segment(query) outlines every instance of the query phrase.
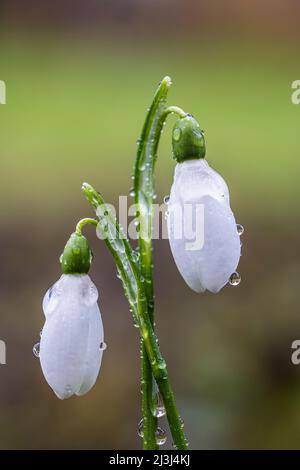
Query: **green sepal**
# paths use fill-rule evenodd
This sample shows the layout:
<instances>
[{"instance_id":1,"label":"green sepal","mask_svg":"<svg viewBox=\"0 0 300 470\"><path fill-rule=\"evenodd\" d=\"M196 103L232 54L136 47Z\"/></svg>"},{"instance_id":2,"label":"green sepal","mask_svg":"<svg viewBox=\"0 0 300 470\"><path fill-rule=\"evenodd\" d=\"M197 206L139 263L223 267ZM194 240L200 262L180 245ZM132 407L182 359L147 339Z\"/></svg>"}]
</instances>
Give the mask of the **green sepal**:
<instances>
[{"instance_id":1,"label":"green sepal","mask_svg":"<svg viewBox=\"0 0 300 470\"><path fill-rule=\"evenodd\" d=\"M184 160L205 158L205 147L205 143L204 134L200 127L200 126L193 116L187 114L186 116L177 120L174 126L172 134L173 158L178 162L183 162Z\"/></svg>"},{"instance_id":2,"label":"green sepal","mask_svg":"<svg viewBox=\"0 0 300 470\"><path fill-rule=\"evenodd\" d=\"M76 233L72 233L68 241L60 258L61 269L64 274L85 274L89 271L92 259L92 253L89 246L87 239L82 235Z\"/></svg>"}]
</instances>

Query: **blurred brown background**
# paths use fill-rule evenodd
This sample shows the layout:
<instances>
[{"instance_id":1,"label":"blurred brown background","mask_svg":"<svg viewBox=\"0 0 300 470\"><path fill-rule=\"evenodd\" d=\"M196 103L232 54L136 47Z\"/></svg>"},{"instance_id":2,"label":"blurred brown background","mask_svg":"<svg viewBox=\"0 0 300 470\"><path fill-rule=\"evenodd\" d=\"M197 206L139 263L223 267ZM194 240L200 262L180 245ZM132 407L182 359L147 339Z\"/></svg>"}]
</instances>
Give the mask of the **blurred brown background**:
<instances>
[{"instance_id":1,"label":"blurred brown background","mask_svg":"<svg viewBox=\"0 0 300 470\"><path fill-rule=\"evenodd\" d=\"M300 444L300 368L291 364L291 342L300 337L298 286L300 274L299 153L299 129L300 107L291 104L291 82L300 78L298 45L300 4L296 1L229 1L163 0L68 1L52 2L2 0L0 7L0 77L7 85L7 105L0 105L1 199L0 338L7 344L7 365L0 365L0 448L18 449L59 448L135 449L142 447L136 428L140 417L139 368L139 342L112 260L103 245L88 227L95 258L91 276L98 287L107 345L97 385L85 397L59 402L45 382L37 359L32 355L32 346L38 340L43 321L41 302L44 293L59 276L58 257L77 220L92 213L80 190L82 181L88 181L99 188L109 202L117 204L118 195L129 193L136 143L146 110L159 79L168 73L174 79L169 101L194 114L206 131L208 162L223 175L231 189L231 202L238 222L244 224L243 253L239 269L243 278L239 287L226 287L219 295L197 295L187 288L176 269L166 241L155 241L155 274L157 330L192 449L231 448L298 448ZM171 157L170 122L163 136L157 168L158 203L169 193L174 165Z\"/></svg>"}]
</instances>

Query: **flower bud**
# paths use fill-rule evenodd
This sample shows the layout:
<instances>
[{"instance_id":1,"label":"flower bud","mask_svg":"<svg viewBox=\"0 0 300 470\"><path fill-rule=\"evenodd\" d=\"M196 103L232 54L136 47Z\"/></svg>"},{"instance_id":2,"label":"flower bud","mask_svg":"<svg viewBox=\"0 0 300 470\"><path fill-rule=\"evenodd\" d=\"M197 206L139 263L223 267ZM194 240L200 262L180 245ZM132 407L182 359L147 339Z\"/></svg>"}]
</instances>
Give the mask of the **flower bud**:
<instances>
[{"instance_id":1,"label":"flower bud","mask_svg":"<svg viewBox=\"0 0 300 470\"><path fill-rule=\"evenodd\" d=\"M174 126L172 135L173 157L177 162L181 162L185 160L204 158L205 156L205 143L204 134L199 125L197 121L190 115L186 115L185 117L177 120Z\"/></svg>"},{"instance_id":2,"label":"flower bud","mask_svg":"<svg viewBox=\"0 0 300 470\"><path fill-rule=\"evenodd\" d=\"M41 336L39 357L43 373L47 382L60 399L65 399L75 394L80 396L88 392L94 384L97 378L101 364L104 347L104 337L103 326L100 311L97 303L98 292L88 275L75 275L63 274L59 280L51 287L45 295L43 302L43 308L46 319Z\"/></svg>"},{"instance_id":3,"label":"flower bud","mask_svg":"<svg viewBox=\"0 0 300 470\"><path fill-rule=\"evenodd\" d=\"M68 241L60 258L61 269L64 274L87 274L89 270L91 263L92 259L92 255L87 239L82 235L76 234L78 233L73 233Z\"/></svg>"},{"instance_id":4,"label":"flower bud","mask_svg":"<svg viewBox=\"0 0 300 470\"><path fill-rule=\"evenodd\" d=\"M227 185L221 176L209 166L205 159L185 161L176 165L174 180L171 190L168 205L168 233L171 250L178 269L188 285L197 292L202 292L206 290L216 293L228 282L231 275L236 270L240 257L240 240L235 219L229 204L229 193ZM190 235L191 231L198 239L191 243Z\"/></svg>"}]
</instances>

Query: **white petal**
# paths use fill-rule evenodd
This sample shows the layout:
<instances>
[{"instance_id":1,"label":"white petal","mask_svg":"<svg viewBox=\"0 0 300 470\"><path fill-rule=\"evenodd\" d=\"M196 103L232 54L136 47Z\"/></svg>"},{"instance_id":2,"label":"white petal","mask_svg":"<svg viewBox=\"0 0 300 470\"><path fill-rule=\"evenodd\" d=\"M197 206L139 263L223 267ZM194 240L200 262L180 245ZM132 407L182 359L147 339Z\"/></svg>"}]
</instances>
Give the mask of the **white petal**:
<instances>
[{"instance_id":1,"label":"white petal","mask_svg":"<svg viewBox=\"0 0 300 470\"><path fill-rule=\"evenodd\" d=\"M91 308L90 317L89 329L88 338L88 345L87 347L84 365L84 371L82 381L80 389L75 393L80 396L85 394L92 388L95 383L100 369L102 359L103 351L99 349L102 342L103 344L104 337L103 326L101 317L98 305L96 304Z\"/></svg>"},{"instance_id":2,"label":"white petal","mask_svg":"<svg viewBox=\"0 0 300 470\"><path fill-rule=\"evenodd\" d=\"M174 180L171 192L171 196L173 195L183 203L190 201L198 201L201 197L209 195L225 203L229 204L229 191L226 183L222 177L214 170L210 167L205 159L199 159L197 160L190 160L177 164L175 168Z\"/></svg>"},{"instance_id":3,"label":"white petal","mask_svg":"<svg viewBox=\"0 0 300 470\"><path fill-rule=\"evenodd\" d=\"M178 228L176 222L182 225L182 221L169 216L168 223L169 240L173 256L178 269L188 285L197 292L203 292L206 288L212 292L218 292L228 281L231 274L236 270L240 256L240 240L237 232L235 219L229 205L229 195L227 186L223 178L210 168L205 160L191 160L177 165L169 202L168 209L171 215L179 209L186 211L186 206L191 205L193 209L192 214L195 220L195 211L198 204L203 206L203 217L197 219L197 233L203 233L203 244L196 249L190 250L190 241L186 236L186 232L182 230L183 236L178 237Z\"/></svg>"},{"instance_id":4,"label":"white petal","mask_svg":"<svg viewBox=\"0 0 300 470\"><path fill-rule=\"evenodd\" d=\"M81 388L85 386L86 392L94 383L98 374L101 361L99 346L103 338L103 329L99 310L97 306L97 290L88 275L62 275L60 279L49 292L43 303L46 320L41 337L40 348L40 358L42 370L47 381L58 397L62 399L67 398L75 393L80 393ZM95 353L95 359L91 360L91 352ZM98 347L96 351L95 344L98 340ZM97 323L97 314L99 318Z\"/></svg>"}]
</instances>

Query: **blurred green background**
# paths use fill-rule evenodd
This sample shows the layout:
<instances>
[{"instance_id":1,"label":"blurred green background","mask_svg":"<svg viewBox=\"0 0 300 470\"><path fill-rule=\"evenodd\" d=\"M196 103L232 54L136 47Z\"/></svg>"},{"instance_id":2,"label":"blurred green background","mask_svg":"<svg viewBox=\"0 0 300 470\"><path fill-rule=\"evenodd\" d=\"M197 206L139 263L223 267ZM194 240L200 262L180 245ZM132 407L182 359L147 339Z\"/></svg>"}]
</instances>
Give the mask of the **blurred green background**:
<instances>
[{"instance_id":1,"label":"blurred green background","mask_svg":"<svg viewBox=\"0 0 300 470\"><path fill-rule=\"evenodd\" d=\"M188 0L140 1L133 0L72 2L29 1L23 3L5 0L1 4L0 77L7 85L7 104L0 107L1 198L0 338L7 344L7 365L0 365L0 448L18 449L59 448L135 449L141 446L136 427L140 417L139 366L139 341L112 261L104 246L88 228L95 259L91 274L100 292L100 302L108 346L96 386L85 397L59 402L45 382L37 359L32 355L32 347L38 340L43 321L41 301L45 291L60 275L58 257L77 220L92 213L80 190L83 180L96 186L110 203L117 204L119 195L128 194L138 138L146 110L159 80L167 74L174 79L168 101L194 114L205 130L209 163L223 175L231 189L231 203L238 222L244 224L243 253L239 269L243 280L238 288L225 287L219 295L193 293L184 283L176 269L166 240L155 241L155 276L157 329L192 449L233 448L300 448L300 368L291 364L291 342L300 337L298 286L300 275L299 231L300 227L299 198L300 147L299 130L300 107L291 103L291 82L300 78L299 51L299 3L295 1L230 2ZM170 147L171 118L162 138L156 178L159 203L170 190L174 166Z\"/></svg>"}]
</instances>

